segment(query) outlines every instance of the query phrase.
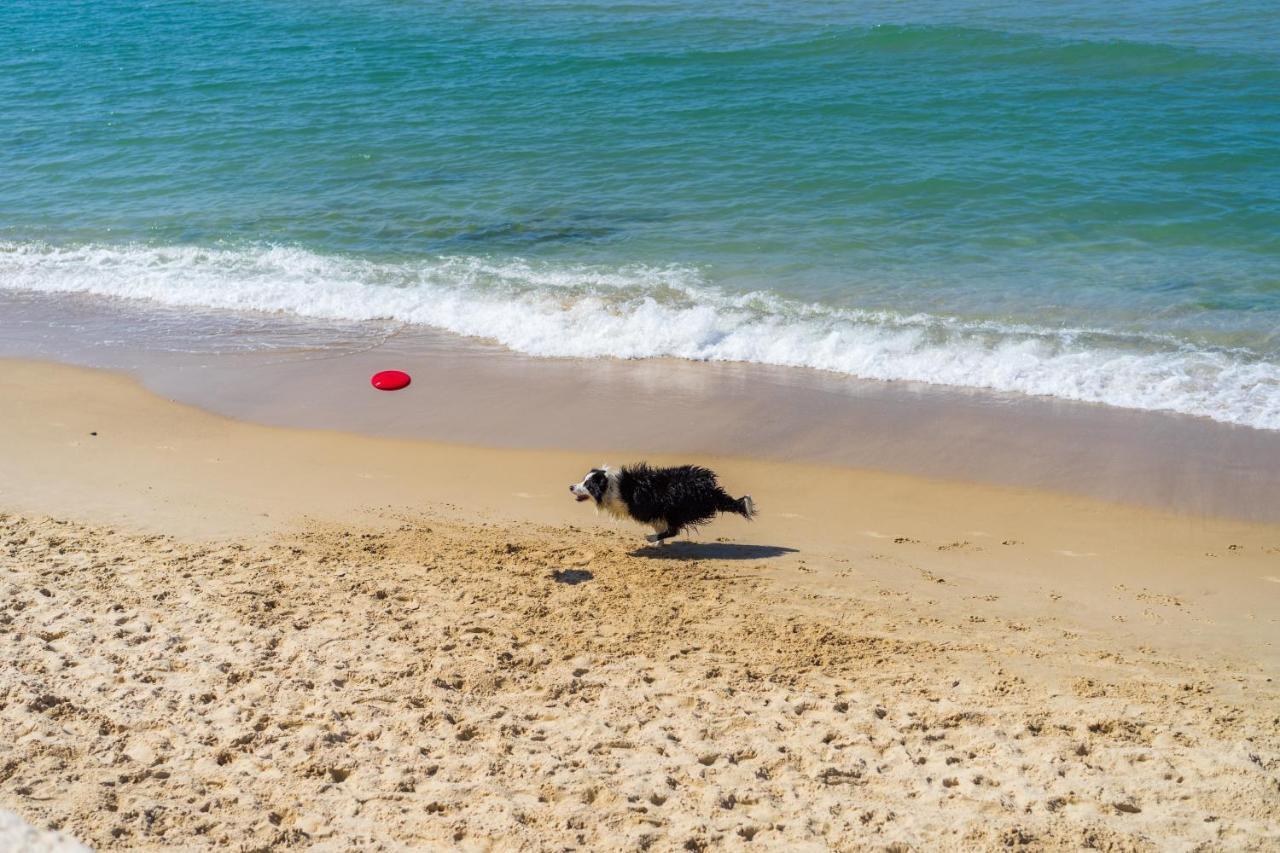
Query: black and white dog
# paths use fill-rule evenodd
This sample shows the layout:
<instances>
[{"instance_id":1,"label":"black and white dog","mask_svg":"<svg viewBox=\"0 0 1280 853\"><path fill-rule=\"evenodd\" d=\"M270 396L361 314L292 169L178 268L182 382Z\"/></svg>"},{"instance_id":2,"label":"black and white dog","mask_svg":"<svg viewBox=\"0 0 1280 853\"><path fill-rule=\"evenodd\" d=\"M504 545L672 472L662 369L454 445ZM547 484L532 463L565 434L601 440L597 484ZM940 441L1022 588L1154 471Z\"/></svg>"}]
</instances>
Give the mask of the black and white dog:
<instances>
[{"instance_id":1,"label":"black and white dog","mask_svg":"<svg viewBox=\"0 0 1280 853\"><path fill-rule=\"evenodd\" d=\"M720 487L715 473L705 468L689 465L667 468L657 468L641 463L616 469L607 466L590 470L580 483L568 487L577 501L595 500L597 508L620 518L630 519L654 528L655 533L645 537L653 544L675 536L685 529L707 523L719 512L735 513L749 520L756 514L751 496L734 499Z\"/></svg>"}]
</instances>

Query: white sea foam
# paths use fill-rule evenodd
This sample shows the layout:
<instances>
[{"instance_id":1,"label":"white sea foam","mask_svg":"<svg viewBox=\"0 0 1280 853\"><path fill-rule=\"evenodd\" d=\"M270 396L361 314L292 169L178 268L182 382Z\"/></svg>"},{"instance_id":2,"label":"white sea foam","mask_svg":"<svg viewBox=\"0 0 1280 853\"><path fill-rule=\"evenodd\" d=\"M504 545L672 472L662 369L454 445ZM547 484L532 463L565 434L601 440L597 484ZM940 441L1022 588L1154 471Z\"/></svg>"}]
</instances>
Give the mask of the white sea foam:
<instances>
[{"instance_id":1,"label":"white sea foam","mask_svg":"<svg viewBox=\"0 0 1280 853\"><path fill-rule=\"evenodd\" d=\"M694 269L631 266L614 270L461 257L394 263L321 255L291 247L223 248L104 246L60 247L0 242L0 288L85 293L228 310L280 312L330 320L393 319L496 341L514 350L538 356L639 358L665 356L697 360L739 361L827 370L878 380L902 380L1050 396L1130 408L1179 412L1262 429L1280 429L1280 365L1231 353L1193 348L1174 341L1097 333L835 309L764 294L730 295L706 284Z\"/></svg>"}]
</instances>

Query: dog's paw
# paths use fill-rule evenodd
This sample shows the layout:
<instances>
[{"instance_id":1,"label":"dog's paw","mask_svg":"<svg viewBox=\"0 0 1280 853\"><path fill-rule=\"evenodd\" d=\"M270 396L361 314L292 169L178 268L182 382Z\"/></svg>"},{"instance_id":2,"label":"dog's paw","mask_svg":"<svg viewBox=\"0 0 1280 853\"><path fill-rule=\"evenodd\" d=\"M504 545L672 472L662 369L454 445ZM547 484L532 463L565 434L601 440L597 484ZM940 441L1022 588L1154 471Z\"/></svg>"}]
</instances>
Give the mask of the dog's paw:
<instances>
[{"instance_id":1,"label":"dog's paw","mask_svg":"<svg viewBox=\"0 0 1280 853\"><path fill-rule=\"evenodd\" d=\"M655 533L656 534L649 534L644 537L646 541L652 544L662 541L662 537Z\"/></svg>"}]
</instances>

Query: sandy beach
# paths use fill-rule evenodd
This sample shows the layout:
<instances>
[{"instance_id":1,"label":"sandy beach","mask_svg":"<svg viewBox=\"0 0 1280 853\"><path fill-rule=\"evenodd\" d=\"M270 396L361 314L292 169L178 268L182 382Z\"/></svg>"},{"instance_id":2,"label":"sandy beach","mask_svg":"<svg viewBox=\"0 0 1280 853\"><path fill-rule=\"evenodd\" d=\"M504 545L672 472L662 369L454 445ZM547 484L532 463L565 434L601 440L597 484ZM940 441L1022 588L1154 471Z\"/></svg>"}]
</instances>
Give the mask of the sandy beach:
<instances>
[{"instance_id":1,"label":"sandy beach","mask_svg":"<svg viewBox=\"0 0 1280 853\"><path fill-rule=\"evenodd\" d=\"M143 851L957 851L1280 851L1280 145L1280 15L1276 3L743 2L166 2L9 0L0 14L0 853Z\"/></svg>"},{"instance_id":2,"label":"sandy beach","mask_svg":"<svg viewBox=\"0 0 1280 853\"><path fill-rule=\"evenodd\" d=\"M1213 517L1179 515L1044 492L847 469L735 459L708 459L731 488L753 492L764 511L756 524L724 519L688 542L645 548L639 532L570 502L564 487L595 463L629 461L608 448L559 451L498 450L253 425L175 404L116 374L9 360L0 369L0 628L11 652L0 669L0 807L98 849L743 849L1272 849L1280 842L1279 527Z\"/></svg>"}]
</instances>

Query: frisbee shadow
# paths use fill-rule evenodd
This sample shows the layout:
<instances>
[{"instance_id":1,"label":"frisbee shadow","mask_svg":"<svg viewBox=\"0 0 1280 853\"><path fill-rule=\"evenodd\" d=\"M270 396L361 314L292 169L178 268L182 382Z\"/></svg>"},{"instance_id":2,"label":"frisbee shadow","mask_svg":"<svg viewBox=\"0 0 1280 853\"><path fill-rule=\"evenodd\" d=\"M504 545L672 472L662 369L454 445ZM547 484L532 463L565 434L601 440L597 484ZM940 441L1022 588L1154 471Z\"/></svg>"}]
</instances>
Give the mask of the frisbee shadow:
<instances>
[{"instance_id":1,"label":"frisbee shadow","mask_svg":"<svg viewBox=\"0 0 1280 853\"><path fill-rule=\"evenodd\" d=\"M568 585L576 585L593 579L594 575L590 571L578 569L567 569L565 570L557 570L552 573L552 577L555 582Z\"/></svg>"},{"instance_id":2,"label":"frisbee shadow","mask_svg":"<svg viewBox=\"0 0 1280 853\"><path fill-rule=\"evenodd\" d=\"M743 544L734 543L678 541L664 545L651 545L640 547L630 552L631 556L644 557L654 559L681 560L711 559L730 560L756 560L774 558L793 553L797 553L798 549L782 546Z\"/></svg>"}]
</instances>

